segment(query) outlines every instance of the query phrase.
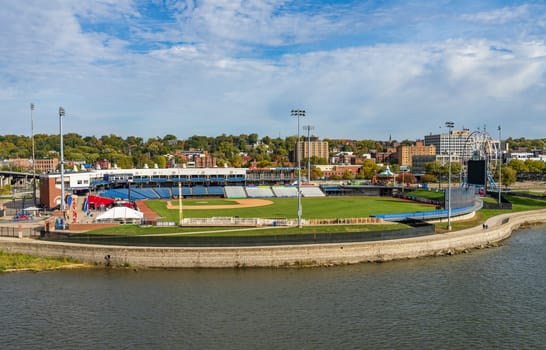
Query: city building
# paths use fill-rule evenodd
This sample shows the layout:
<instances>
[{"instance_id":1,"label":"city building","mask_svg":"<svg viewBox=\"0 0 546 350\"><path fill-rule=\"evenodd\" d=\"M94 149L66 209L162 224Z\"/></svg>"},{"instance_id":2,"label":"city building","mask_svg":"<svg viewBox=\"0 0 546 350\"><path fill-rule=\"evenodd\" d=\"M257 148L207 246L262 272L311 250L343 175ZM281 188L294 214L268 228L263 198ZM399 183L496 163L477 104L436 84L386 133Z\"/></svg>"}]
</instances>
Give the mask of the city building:
<instances>
[{"instance_id":1,"label":"city building","mask_svg":"<svg viewBox=\"0 0 546 350\"><path fill-rule=\"evenodd\" d=\"M359 171L362 166L360 165L316 165L315 167L321 170L325 179L335 176L342 178L346 174L350 174L352 178L356 177Z\"/></svg>"},{"instance_id":2,"label":"city building","mask_svg":"<svg viewBox=\"0 0 546 350\"><path fill-rule=\"evenodd\" d=\"M35 162L35 166L37 173L52 172L56 171L57 170L59 166L59 162L58 158L52 158L50 159L36 159Z\"/></svg>"},{"instance_id":3,"label":"city building","mask_svg":"<svg viewBox=\"0 0 546 350\"><path fill-rule=\"evenodd\" d=\"M436 154L436 148L434 144L429 145L425 145L424 140L417 140L414 145L409 146L407 145L399 145L396 149L396 157L400 166L412 166L412 161L414 156L428 156Z\"/></svg>"},{"instance_id":4,"label":"city building","mask_svg":"<svg viewBox=\"0 0 546 350\"><path fill-rule=\"evenodd\" d=\"M306 140L304 141L299 141L296 146L297 158L294 154L292 161L296 162L298 158L303 164L309 157L314 157L326 159L329 159L329 149L328 142L325 141L313 140L310 141Z\"/></svg>"}]
</instances>

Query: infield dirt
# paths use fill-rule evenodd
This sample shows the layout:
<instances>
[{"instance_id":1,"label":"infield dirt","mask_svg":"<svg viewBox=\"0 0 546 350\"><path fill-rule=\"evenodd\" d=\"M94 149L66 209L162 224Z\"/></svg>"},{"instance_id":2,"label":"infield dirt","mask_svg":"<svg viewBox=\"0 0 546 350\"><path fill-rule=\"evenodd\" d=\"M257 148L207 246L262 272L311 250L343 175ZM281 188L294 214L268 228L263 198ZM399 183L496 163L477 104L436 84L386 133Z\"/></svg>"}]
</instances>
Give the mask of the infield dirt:
<instances>
[{"instance_id":1,"label":"infield dirt","mask_svg":"<svg viewBox=\"0 0 546 350\"><path fill-rule=\"evenodd\" d=\"M248 198L246 199L241 199L231 200L237 202L237 204L217 205L183 205L183 209L198 210L223 209L229 209L244 208L261 206L265 206L273 204L273 202L269 200L261 199L257 199L253 198L253 199ZM178 205L174 205L171 201L167 201L167 209L178 209L179 207Z\"/></svg>"}]
</instances>

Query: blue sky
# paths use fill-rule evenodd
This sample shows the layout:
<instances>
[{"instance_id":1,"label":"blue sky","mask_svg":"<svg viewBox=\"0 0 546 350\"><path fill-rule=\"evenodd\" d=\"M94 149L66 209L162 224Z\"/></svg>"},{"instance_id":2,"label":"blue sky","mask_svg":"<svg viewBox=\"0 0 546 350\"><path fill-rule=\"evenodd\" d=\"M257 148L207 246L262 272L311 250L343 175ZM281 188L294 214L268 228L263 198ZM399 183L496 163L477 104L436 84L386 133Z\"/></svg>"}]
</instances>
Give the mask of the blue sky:
<instances>
[{"instance_id":1,"label":"blue sky","mask_svg":"<svg viewBox=\"0 0 546 350\"><path fill-rule=\"evenodd\" d=\"M58 133L58 106L65 107L64 131L97 136L115 134L124 137L131 135L147 138L172 134L180 138L198 135L257 133L261 136L284 137L297 134L297 122L290 115L290 109L306 109L307 115L300 123L313 125L315 134L323 138L378 139L419 139L430 133L442 132L445 121L454 121L456 128L488 129L495 135L500 124L506 137L546 138L546 4L542 1L351 1L271 0L161 1L103 0L99 1L37 0L4 0L0 4L0 134L30 135L30 102L35 104L35 133Z\"/></svg>"}]
</instances>

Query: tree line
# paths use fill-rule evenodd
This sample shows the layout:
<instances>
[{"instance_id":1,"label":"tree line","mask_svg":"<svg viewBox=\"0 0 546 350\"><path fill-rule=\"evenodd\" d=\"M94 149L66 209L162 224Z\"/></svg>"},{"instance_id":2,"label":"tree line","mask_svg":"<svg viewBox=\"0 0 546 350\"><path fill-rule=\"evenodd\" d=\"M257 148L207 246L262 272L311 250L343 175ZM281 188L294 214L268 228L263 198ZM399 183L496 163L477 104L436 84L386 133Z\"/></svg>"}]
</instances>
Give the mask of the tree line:
<instances>
[{"instance_id":1,"label":"tree line","mask_svg":"<svg viewBox=\"0 0 546 350\"><path fill-rule=\"evenodd\" d=\"M167 155L176 155L176 151L188 150L205 151L217 158L219 166L227 165L235 167L246 167L250 165L249 160L256 163L258 167L279 166L290 166L290 154L294 151L297 137L291 136L284 138L259 137L257 133L234 135L228 135L224 134L214 137L194 135L186 139L178 139L175 135L169 134L162 137L153 137L145 140L141 137L129 136L125 138L112 134L99 137L93 136L82 136L76 133L68 133L63 136L63 150L65 160L84 161L88 163L94 163L101 160L107 160L116 164L121 168L130 168L165 164ZM30 159L32 155L32 140L30 136L12 135L2 135L0 139L0 159L24 158ZM352 152L358 156L367 153L372 149L381 151L389 145L384 142L369 140L347 140L325 139L329 144L330 150L336 150L342 152ZM60 135L34 134L35 159L55 158L59 156L60 148ZM311 158L312 164L327 164L327 159ZM181 156L174 160L178 163L185 162Z\"/></svg>"},{"instance_id":2,"label":"tree line","mask_svg":"<svg viewBox=\"0 0 546 350\"><path fill-rule=\"evenodd\" d=\"M234 135L223 134L215 137L194 135L186 139L179 139L170 133L162 137L153 137L145 140L141 137L129 136L125 138L113 134L100 136L82 136L76 133L63 134L64 156L65 160L84 161L89 164L106 159L121 168L140 168L146 165L164 167L167 161L168 154L175 157L174 161L180 164L186 160L176 153L183 150L205 151L217 158L217 166L248 167L253 164L258 167L291 166L290 155L295 149L297 137L293 136L272 138L268 136L260 138L257 133ZM323 139L329 143L329 152L351 152L358 157L374 151L381 152L388 148L401 144L410 145L414 142L410 140L391 141L333 139ZM20 135L0 135L0 159L21 158L31 159L32 155L32 140L30 136ZM502 168L503 183L508 184L519 173L545 174L546 164L540 161L526 160L512 160ZM57 158L60 151L60 135L35 134L34 138L36 159ZM542 150L546 149L546 139L507 138L511 151L521 151ZM448 164L443 165L438 162L427 163L425 182L436 182L446 177ZM382 169L373 160L366 160L356 177L360 179L370 179ZM452 174L455 180L460 176L460 164L452 162ZM414 182L413 175L400 173L397 181ZM327 164L329 160L311 156L311 164ZM313 170L312 178L321 177L320 171ZM391 164L391 170L398 172L398 164ZM352 179L348 174L341 179ZM305 140L303 135L300 140Z\"/></svg>"}]
</instances>

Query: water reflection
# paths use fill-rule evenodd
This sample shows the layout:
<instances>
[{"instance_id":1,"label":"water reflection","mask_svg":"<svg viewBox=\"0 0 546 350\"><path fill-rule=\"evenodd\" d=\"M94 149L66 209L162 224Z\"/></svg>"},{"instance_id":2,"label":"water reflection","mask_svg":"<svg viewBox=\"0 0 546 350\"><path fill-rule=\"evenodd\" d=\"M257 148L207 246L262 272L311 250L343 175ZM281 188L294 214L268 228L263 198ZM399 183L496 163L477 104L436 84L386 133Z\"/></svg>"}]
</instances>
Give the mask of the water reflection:
<instances>
[{"instance_id":1,"label":"water reflection","mask_svg":"<svg viewBox=\"0 0 546 350\"><path fill-rule=\"evenodd\" d=\"M456 256L328 268L286 269L131 271L111 270L0 274L2 348L35 348L82 349L111 348L149 349L153 348L270 349L453 348L539 348L546 344L546 292L546 231L542 226L515 234L504 246Z\"/></svg>"}]
</instances>

